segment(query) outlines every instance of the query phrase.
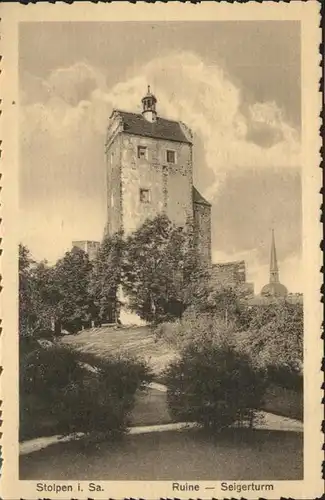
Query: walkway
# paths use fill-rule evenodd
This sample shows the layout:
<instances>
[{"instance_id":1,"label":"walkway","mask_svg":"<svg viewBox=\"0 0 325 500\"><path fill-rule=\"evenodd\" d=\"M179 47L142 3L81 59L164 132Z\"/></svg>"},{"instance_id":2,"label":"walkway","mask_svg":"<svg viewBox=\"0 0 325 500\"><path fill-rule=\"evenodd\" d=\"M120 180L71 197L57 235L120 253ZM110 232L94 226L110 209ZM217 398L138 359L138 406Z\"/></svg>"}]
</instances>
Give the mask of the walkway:
<instances>
[{"instance_id":1,"label":"walkway","mask_svg":"<svg viewBox=\"0 0 325 500\"><path fill-rule=\"evenodd\" d=\"M302 422L288 418L261 411L259 415L258 423L256 424L255 429L273 431L283 431L299 433L303 433L303 426ZM63 437L59 435L56 435L48 437L42 437L30 440L20 443L20 454L23 455L35 452L54 444L62 443L80 439L85 435L82 432L77 434L73 434ZM182 431L197 427L196 423L177 422L179 423L172 423L155 425L139 426L134 426L129 429L129 435L135 435L153 433L158 433L172 431Z\"/></svg>"}]
</instances>

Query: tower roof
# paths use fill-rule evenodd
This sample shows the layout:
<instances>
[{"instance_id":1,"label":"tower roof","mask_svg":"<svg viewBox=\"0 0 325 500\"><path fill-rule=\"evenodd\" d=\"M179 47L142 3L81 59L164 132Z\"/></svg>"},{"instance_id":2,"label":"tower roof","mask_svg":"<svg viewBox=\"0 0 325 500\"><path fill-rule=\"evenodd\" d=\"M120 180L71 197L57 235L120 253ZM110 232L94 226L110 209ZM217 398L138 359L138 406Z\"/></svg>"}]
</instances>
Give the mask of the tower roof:
<instances>
[{"instance_id":1,"label":"tower roof","mask_svg":"<svg viewBox=\"0 0 325 500\"><path fill-rule=\"evenodd\" d=\"M263 287L261 291L261 295L267 297L284 297L288 294L288 290L287 289L284 285L279 282L270 282Z\"/></svg>"},{"instance_id":2,"label":"tower roof","mask_svg":"<svg viewBox=\"0 0 325 500\"><path fill-rule=\"evenodd\" d=\"M166 119L158 116L155 122L150 122L141 114L133 113L120 110L114 110L113 113L117 113L121 118L123 126L123 131L129 134L173 141L191 144L191 141L186 136L180 122Z\"/></svg>"},{"instance_id":3,"label":"tower roof","mask_svg":"<svg viewBox=\"0 0 325 500\"><path fill-rule=\"evenodd\" d=\"M211 207L211 204L201 195L197 189L193 186L193 203L201 204L207 206Z\"/></svg>"}]
</instances>

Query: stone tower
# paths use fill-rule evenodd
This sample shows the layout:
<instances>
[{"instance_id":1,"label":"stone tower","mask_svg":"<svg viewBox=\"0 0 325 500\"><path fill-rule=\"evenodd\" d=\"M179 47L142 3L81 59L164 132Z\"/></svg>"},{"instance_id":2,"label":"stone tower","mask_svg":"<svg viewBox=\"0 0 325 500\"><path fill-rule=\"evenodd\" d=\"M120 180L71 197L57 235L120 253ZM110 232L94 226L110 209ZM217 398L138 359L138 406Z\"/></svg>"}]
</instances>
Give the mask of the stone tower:
<instances>
[{"instance_id":1,"label":"stone tower","mask_svg":"<svg viewBox=\"0 0 325 500\"><path fill-rule=\"evenodd\" d=\"M176 225L184 225L187 219L193 217L193 196L192 135L189 129L182 123L166 119L157 115L156 106L157 100L148 87L148 92L142 99L142 114L137 114L119 110L114 110L111 115L107 133L106 151L107 167L107 231L110 235L122 229L126 235L137 229L148 218L154 218L157 214L165 213Z\"/></svg>"},{"instance_id":2,"label":"stone tower","mask_svg":"<svg viewBox=\"0 0 325 500\"><path fill-rule=\"evenodd\" d=\"M142 225L149 218L153 218L159 214L166 214L175 225L182 226L189 220L194 222L195 236L203 263L209 266L211 262L211 206L193 186L192 133L184 123L160 117L157 112L157 99L149 90L142 99L142 113L137 114L116 109L112 112L108 126L106 143L107 201L107 223L106 232L111 235L121 230L127 235Z\"/></svg>"}]
</instances>

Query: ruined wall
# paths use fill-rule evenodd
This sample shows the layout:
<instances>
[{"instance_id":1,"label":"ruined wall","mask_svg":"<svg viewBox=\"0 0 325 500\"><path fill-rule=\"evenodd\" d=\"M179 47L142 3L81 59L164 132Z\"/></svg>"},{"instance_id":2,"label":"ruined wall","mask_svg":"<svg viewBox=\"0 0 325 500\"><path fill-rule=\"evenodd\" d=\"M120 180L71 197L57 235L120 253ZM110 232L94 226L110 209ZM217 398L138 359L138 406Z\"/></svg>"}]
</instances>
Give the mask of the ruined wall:
<instances>
[{"instance_id":1,"label":"ruined wall","mask_svg":"<svg viewBox=\"0 0 325 500\"><path fill-rule=\"evenodd\" d=\"M100 242L91 240L82 240L78 241L73 241L72 243L72 247L76 247L79 248L88 254L89 260L93 260L96 258L98 250L100 246Z\"/></svg>"},{"instance_id":2,"label":"ruined wall","mask_svg":"<svg viewBox=\"0 0 325 500\"><path fill-rule=\"evenodd\" d=\"M199 253L201 258L201 262L209 267L211 264L211 207L203 204L197 203L193 204L194 219L194 223L196 243L198 245Z\"/></svg>"},{"instance_id":3,"label":"ruined wall","mask_svg":"<svg viewBox=\"0 0 325 500\"><path fill-rule=\"evenodd\" d=\"M147 218L153 218L159 214L166 213L171 220L177 224L181 225L185 224L187 217L192 216L192 172L191 149L190 145L164 140L158 140L151 138L121 134L121 183L123 228L126 233L133 231L143 224ZM166 150L173 150L176 154L176 164L168 164L166 160ZM140 190L149 190L149 202L141 201ZM146 158L138 158L138 145L146 148Z\"/></svg>"},{"instance_id":4,"label":"ruined wall","mask_svg":"<svg viewBox=\"0 0 325 500\"><path fill-rule=\"evenodd\" d=\"M160 150L160 161L164 163L167 167L167 191L168 195L167 212L168 217L177 225L184 226L187 220L193 218L193 203L192 196L193 176L192 153L192 146L185 143L175 143L168 141L161 141ZM176 152L177 164L167 164L165 159L166 149L174 150Z\"/></svg>"},{"instance_id":5,"label":"ruined wall","mask_svg":"<svg viewBox=\"0 0 325 500\"><path fill-rule=\"evenodd\" d=\"M211 272L211 278L216 285L233 286L238 286L246 284L246 268L245 261L235 261L233 262L221 263L213 264Z\"/></svg>"},{"instance_id":6,"label":"ruined wall","mask_svg":"<svg viewBox=\"0 0 325 500\"><path fill-rule=\"evenodd\" d=\"M121 185L121 136L118 135L110 146L106 152L106 162L107 184L107 219L106 232L111 235L120 230L122 226L122 208Z\"/></svg>"}]
</instances>

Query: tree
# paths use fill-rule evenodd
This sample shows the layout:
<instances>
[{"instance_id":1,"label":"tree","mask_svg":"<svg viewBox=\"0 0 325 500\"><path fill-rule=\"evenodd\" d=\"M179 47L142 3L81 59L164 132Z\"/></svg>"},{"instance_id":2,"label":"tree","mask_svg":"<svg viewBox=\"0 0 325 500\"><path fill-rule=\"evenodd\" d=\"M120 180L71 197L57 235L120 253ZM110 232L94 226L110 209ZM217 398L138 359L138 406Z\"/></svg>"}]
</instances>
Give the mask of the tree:
<instances>
[{"instance_id":1,"label":"tree","mask_svg":"<svg viewBox=\"0 0 325 500\"><path fill-rule=\"evenodd\" d=\"M42 335L42 332L51 330L51 318L53 314L53 308L54 306L52 292L53 286L52 275L52 271L45 261L38 263L32 259L30 252L26 246L19 244L19 327L20 335L24 337Z\"/></svg>"},{"instance_id":2,"label":"tree","mask_svg":"<svg viewBox=\"0 0 325 500\"><path fill-rule=\"evenodd\" d=\"M246 329L251 317L251 312L247 306L246 298L248 292L239 286L227 286L220 284L216 284L205 275L198 283L195 283L196 287L193 291L192 298L191 309L197 314L208 314L228 324L234 325L238 330Z\"/></svg>"},{"instance_id":3,"label":"tree","mask_svg":"<svg viewBox=\"0 0 325 500\"><path fill-rule=\"evenodd\" d=\"M87 254L81 249L74 247L71 251L66 253L64 257L57 262L53 270L53 288L52 292L55 297L55 319L61 323L63 327L69 331L74 332L78 331L84 323L88 323L91 319L93 310L93 300L89 288L90 278L92 267Z\"/></svg>"},{"instance_id":4,"label":"tree","mask_svg":"<svg viewBox=\"0 0 325 500\"><path fill-rule=\"evenodd\" d=\"M34 286L32 276L32 267L34 262L31 257L30 252L26 246L20 244L19 247L19 332L21 336L28 336L32 335L36 321L36 314L33 300Z\"/></svg>"},{"instance_id":5,"label":"tree","mask_svg":"<svg viewBox=\"0 0 325 500\"><path fill-rule=\"evenodd\" d=\"M59 294L57 285L55 281L55 268L49 266L45 260L36 264L33 270L34 294L34 305L37 315L36 332L44 337L45 333L53 330L53 321L57 315L57 309L59 298Z\"/></svg>"},{"instance_id":6,"label":"tree","mask_svg":"<svg viewBox=\"0 0 325 500\"><path fill-rule=\"evenodd\" d=\"M285 300L278 300L265 305L255 307L251 312L251 318L248 330L243 336L242 341L243 348L248 352L258 365L267 369L271 378L276 382L284 386L301 386L302 382L303 358L303 305L298 303L293 304Z\"/></svg>"},{"instance_id":7,"label":"tree","mask_svg":"<svg viewBox=\"0 0 325 500\"><path fill-rule=\"evenodd\" d=\"M126 239L123 255L122 268L122 286L129 300L129 307L147 321L156 323L177 317L181 317L185 309L190 302L190 291L198 273L198 260L195 256L195 250L189 223L183 228L177 227L164 215L160 215L153 219L149 219L136 231Z\"/></svg>"},{"instance_id":8,"label":"tree","mask_svg":"<svg viewBox=\"0 0 325 500\"><path fill-rule=\"evenodd\" d=\"M93 264L90 281L90 292L93 298L95 310L100 321L111 320L116 319L119 302L118 299L118 289L121 282L121 265L124 246L123 238L121 233L117 233L111 237L106 236L103 241L98 251L97 256Z\"/></svg>"}]
</instances>

